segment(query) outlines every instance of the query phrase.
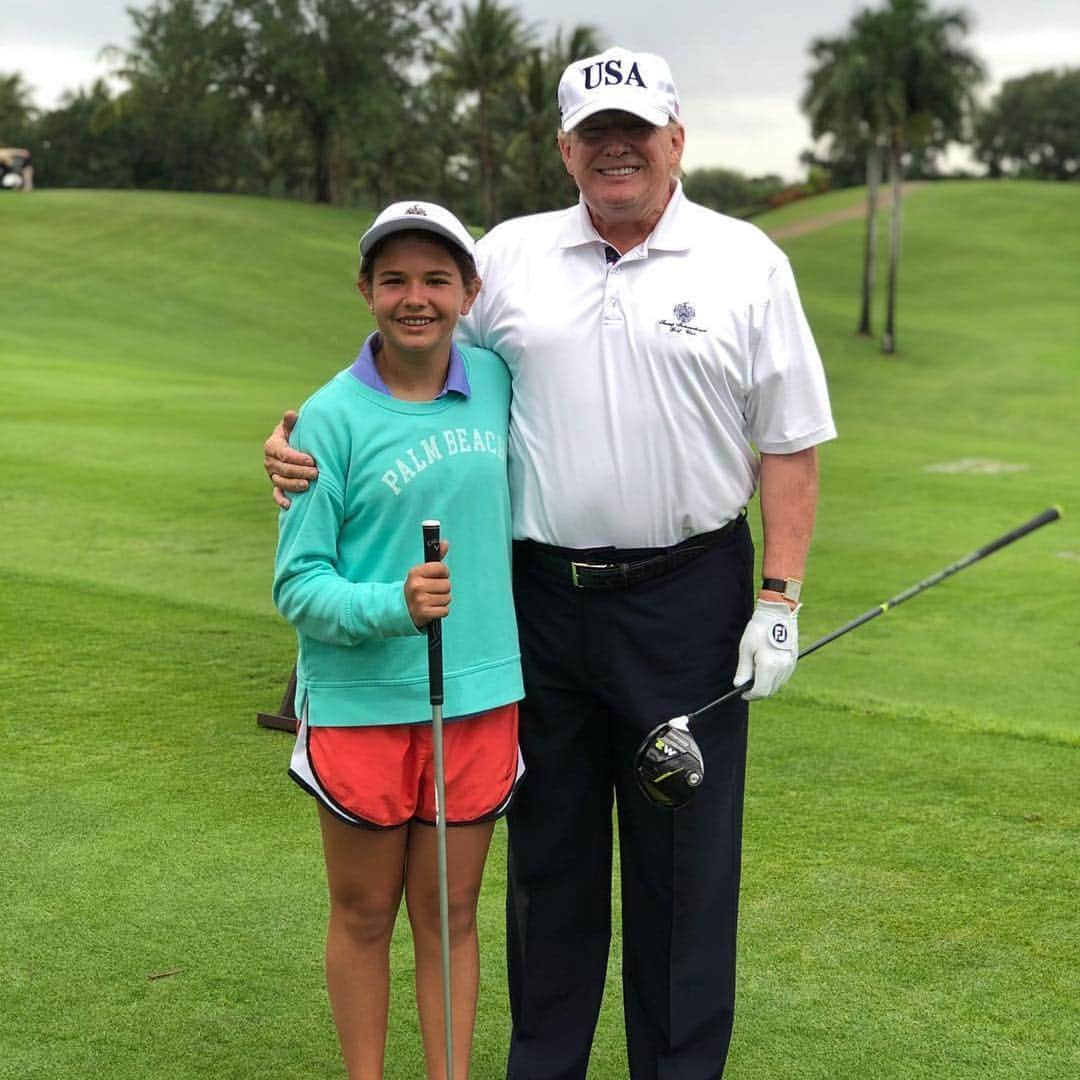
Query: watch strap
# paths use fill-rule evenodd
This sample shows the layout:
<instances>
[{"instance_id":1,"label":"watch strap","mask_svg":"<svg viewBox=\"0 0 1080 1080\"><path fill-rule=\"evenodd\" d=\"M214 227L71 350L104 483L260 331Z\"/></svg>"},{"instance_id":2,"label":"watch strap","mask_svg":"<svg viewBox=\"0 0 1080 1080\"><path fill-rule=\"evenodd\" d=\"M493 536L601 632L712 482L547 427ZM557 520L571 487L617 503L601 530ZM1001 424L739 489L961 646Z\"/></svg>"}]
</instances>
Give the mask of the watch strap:
<instances>
[{"instance_id":1,"label":"watch strap","mask_svg":"<svg viewBox=\"0 0 1080 1080\"><path fill-rule=\"evenodd\" d=\"M762 590L773 591L781 594L785 599L796 603L800 602L802 584L801 580L790 578L785 579L768 577L763 577L761 585Z\"/></svg>"}]
</instances>

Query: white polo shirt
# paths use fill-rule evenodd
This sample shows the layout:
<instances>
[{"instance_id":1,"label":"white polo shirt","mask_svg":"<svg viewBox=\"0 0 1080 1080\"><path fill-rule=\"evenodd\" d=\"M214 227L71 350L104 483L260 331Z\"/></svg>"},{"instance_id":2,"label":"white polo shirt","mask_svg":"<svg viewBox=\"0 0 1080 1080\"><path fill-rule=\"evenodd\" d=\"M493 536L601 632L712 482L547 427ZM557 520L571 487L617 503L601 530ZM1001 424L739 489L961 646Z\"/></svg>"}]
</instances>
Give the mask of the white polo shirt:
<instances>
[{"instance_id":1,"label":"white polo shirt","mask_svg":"<svg viewBox=\"0 0 1080 1080\"><path fill-rule=\"evenodd\" d=\"M783 252L753 225L715 213L686 199L679 185L650 237L611 265L583 202L570 209L512 220L498 226L477 243L483 287L471 314L459 324L462 338L500 353L513 377L509 452L514 536L564 547L663 547L724 525L750 501L757 483L758 452L785 454L805 449L835 436L822 364L801 306L789 262Z\"/></svg>"}]
</instances>

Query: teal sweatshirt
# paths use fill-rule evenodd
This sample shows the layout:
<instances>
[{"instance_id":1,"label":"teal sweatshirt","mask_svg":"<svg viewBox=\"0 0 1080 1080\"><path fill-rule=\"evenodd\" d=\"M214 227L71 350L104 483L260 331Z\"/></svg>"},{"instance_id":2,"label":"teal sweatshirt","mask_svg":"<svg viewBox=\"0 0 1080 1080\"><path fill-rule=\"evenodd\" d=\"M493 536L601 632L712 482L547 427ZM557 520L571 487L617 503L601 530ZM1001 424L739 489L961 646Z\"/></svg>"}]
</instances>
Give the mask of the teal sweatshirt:
<instances>
[{"instance_id":1,"label":"teal sweatshirt","mask_svg":"<svg viewBox=\"0 0 1080 1080\"><path fill-rule=\"evenodd\" d=\"M445 715L449 718L476 713L521 699L523 694L510 573L511 550L507 458L510 379L502 360L485 349L461 348L472 395L451 394L432 402L403 402L364 385L345 369L305 402L290 442L315 457L320 477L281 514L273 591L276 607L296 629L299 643L296 701L311 725L340 726L411 723L430 721L426 637L411 621L402 588L409 569L423 561L421 521L433 518L442 522L442 538L450 541L451 609L443 624Z\"/></svg>"}]
</instances>

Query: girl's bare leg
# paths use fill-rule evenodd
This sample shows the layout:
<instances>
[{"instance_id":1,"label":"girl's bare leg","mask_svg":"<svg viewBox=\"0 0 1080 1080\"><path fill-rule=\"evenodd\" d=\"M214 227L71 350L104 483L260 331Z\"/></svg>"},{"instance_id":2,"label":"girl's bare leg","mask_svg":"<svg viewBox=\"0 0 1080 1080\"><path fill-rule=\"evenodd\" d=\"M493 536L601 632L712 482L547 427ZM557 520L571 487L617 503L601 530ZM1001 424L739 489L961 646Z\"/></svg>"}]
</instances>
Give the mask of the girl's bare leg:
<instances>
[{"instance_id":1,"label":"girl's bare leg","mask_svg":"<svg viewBox=\"0 0 1080 1080\"><path fill-rule=\"evenodd\" d=\"M320 805L319 810L330 899L330 911L326 945L326 983L349 1080L382 1080L388 1015L390 941L402 894L408 833L407 828L378 831L347 825Z\"/></svg>"}]
</instances>

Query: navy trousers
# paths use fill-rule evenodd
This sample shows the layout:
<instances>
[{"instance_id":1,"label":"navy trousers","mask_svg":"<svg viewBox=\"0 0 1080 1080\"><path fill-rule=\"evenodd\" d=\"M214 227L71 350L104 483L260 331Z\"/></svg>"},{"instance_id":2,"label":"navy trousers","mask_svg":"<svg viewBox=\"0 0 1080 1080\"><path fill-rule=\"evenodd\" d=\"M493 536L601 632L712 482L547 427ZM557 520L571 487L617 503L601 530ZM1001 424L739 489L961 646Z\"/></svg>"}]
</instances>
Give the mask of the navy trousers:
<instances>
[{"instance_id":1,"label":"navy trousers","mask_svg":"<svg viewBox=\"0 0 1080 1080\"><path fill-rule=\"evenodd\" d=\"M688 806L674 812L651 805L636 787L632 761L642 738L656 725L716 698L732 686L738 643L752 610L753 549L744 519L721 542L662 578L614 591L585 591L555 577L530 543L515 544L514 577L526 688L519 733L527 771L509 812L508 973L513 1026L507 1076L511 1080L584 1080L604 986L610 941L613 801L619 829L622 920L622 986L631 1080L715 1080L722 1075L733 1025L736 935L747 724L747 704L738 698L693 728L705 761L705 783ZM604 551L558 552L587 562L621 561L653 553Z\"/></svg>"}]
</instances>

